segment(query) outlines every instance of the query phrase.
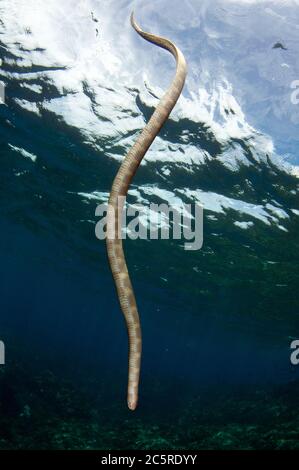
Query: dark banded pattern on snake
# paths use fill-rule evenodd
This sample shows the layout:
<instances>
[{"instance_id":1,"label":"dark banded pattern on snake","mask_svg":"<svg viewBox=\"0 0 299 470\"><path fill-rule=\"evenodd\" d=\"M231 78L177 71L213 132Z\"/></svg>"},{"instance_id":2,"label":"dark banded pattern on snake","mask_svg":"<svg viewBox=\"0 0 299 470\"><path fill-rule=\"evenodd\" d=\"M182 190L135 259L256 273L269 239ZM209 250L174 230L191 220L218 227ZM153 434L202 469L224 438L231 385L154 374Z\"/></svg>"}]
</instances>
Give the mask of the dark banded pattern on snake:
<instances>
[{"instance_id":1,"label":"dark banded pattern on snake","mask_svg":"<svg viewBox=\"0 0 299 470\"><path fill-rule=\"evenodd\" d=\"M140 321L133 289L130 279L123 251L122 240L119 234L119 222L129 186L139 166L141 161L175 105L181 93L185 81L187 69L185 60L181 51L169 40L144 31L137 25L132 12L131 17L131 23L136 32L146 40L169 51L176 58L176 71L175 76L169 88L159 102L152 116L123 161L112 185L107 212L107 232L106 240L108 257L110 266L116 287L119 301L127 325L129 344L128 387L127 396L128 409L135 410L138 402L138 389L139 385L142 341Z\"/></svg>"}]
</instances>

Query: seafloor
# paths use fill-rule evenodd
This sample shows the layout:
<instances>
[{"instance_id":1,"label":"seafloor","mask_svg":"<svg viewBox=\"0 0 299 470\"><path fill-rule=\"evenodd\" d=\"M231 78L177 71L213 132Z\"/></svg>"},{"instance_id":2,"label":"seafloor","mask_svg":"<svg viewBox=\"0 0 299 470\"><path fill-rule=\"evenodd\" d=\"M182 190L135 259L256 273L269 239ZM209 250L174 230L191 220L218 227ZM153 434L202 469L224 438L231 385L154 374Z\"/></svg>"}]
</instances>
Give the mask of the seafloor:
<instances>
[{"instance_id":1,"label":"seafloor","mask_svg":"<svg viewBox=\"0 0 299 470\"><path fill-rule=\"evenodd\" d=\"M178 402L176 410L155 409L154 404L152 410L142 413L143 405L134 413L128 412L124 402L111 404L107 399L107 393L103 392L103 384L93 384L97 391L96 396L90 392L89 386L83 388L62 379L49 370L33 372L20 363L0 368L0 449L165 449L299 449L299 381L294 381L282 386L273 386L267 388L245 387L230 387L200 389L197 396L184 395L184 399Z\"/></svg>"}]
</instances>

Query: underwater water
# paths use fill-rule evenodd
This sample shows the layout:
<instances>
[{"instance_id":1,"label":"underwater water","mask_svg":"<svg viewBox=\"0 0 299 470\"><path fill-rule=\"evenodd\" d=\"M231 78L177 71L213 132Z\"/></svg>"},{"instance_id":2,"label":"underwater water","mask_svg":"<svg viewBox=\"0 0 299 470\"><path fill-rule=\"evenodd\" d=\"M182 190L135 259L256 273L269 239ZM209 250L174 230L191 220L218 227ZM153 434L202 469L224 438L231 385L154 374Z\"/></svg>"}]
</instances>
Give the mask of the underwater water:
<instances>
[{"instance_id":1,"label":"underwater water","mask_svg":"<svg viewBox=\"0 0 299 470\"><path fill-rule=\"evenodd\" d=\"M138 77L132 83L112 59L117 52L103 46L101 60L108 53L111 70L92 69L98 49L91 46L98 36L79 27L94 23L96 11L105 33L105 22L95 2L85 2L80 21L68 11L68 34L75 41L79 30L82 56L73 58L63 32L54 25L55 16L61 12L54 0L44 14L54 22L44 23L45 38L38 26L38 18L46 19L37 6L35 16L13 17L13 12L22 2L15 1L11 10L3 5L0 42L0 78L5 84L5 105L0 105L0 205L1 299L0 338L5 344L6 365L0 366L0 448L103 449L274 449L298 448L299 366L290 365L290 342L299 336L298 168L290 162L297 161L296 142L289 145L294 155L288 160L274 152L271 137L250 126L230 91L224 100L222 88L217 99L226 121L219 124L216 115L207 117L205 105L186 95L161 132L148 157L137 173L128 197L129 202L171 202L175 196L184 202L202 202L204 209L204 244L199 251L185 251L177 240L125 240L124 247L141 317L143 337L143 351L139 406L133 414L126 407L127 363L127 335L108 264L104 242L95 237L96 206L105 201L121 160L156 105L155 90L148 89ZM127 16L128 2L119 12L117 23ZM112 82L116 70L124 81ZM81 62L89 50L89 63Z\"/></svg>"}]
</instances>

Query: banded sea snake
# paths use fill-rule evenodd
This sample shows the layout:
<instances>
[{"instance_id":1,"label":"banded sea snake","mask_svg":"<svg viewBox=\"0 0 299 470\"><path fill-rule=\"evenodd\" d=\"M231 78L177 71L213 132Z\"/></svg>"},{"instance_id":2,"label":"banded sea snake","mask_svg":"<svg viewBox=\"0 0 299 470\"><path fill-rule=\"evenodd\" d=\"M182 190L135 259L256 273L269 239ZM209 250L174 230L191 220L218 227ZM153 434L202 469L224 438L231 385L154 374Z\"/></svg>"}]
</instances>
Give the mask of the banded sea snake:
<instances>
[{"instance_id":1,"label":"banded sea snake","mask_svg":"<svg viewBox=\"0 0 299 470\"><path fill-rule=\"evenodd\" d=\"M176 103L181 93L186 78L187 68L185 59L181 51L169 40L144 31L137 25L132 12L131 17L131 24L135 31L146 40L169 51L176 59L176 73L168 89L159 102L153 114L124 159L113 182L109 199L107 214L107 223L106 240L108 259L116 287L121 309L124 315L128 331L129 349L128 381L127 400L129 410L135 410L137 406L142 344L142 339L140 321L133 289L130 279L123 251L122 240L119 235L121 215L129 186L142 160Z\"/></svg>"}]
</instances>

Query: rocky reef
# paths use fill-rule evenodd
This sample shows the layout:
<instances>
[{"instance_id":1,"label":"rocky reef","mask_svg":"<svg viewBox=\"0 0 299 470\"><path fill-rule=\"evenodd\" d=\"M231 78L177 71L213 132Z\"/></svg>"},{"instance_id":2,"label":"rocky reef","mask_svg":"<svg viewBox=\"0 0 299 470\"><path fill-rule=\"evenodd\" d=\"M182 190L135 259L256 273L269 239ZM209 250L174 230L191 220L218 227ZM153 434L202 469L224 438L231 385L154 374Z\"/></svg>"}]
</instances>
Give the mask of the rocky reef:
<instances>
[{"instance_id":1,"label":"rocky reef","mask_svg":"<svg viewBox=\"0 0 299 470\"><path fill-rule=\"evenodd\" d=\"M232 387L222 390L210 388L201 391L200 395L191 397L189 401L184 398L184 405L179 406L175 413L161 414L161 410L150 415L142 415L142 409L135 414L129 413L123 404L108 402L100 392L95 396L89 391L69 382L64 381L49 370L35 372L26 370L20 364L0 369L0 449L158 449L299 449L299 433L298 429L299 411L299 382L295 381L288 384L261 389L253 387Z\"/></svg>"}]
</instances>

